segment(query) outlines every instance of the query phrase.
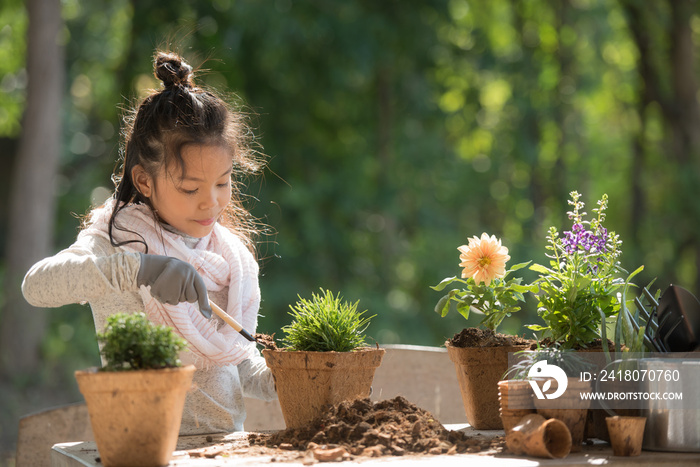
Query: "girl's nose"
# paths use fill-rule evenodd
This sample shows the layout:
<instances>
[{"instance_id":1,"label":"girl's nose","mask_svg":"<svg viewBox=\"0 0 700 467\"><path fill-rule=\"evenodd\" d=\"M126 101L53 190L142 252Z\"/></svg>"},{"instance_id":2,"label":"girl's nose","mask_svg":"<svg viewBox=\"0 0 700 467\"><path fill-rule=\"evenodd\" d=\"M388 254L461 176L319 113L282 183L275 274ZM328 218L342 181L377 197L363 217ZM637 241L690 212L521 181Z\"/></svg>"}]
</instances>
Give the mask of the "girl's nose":
<instances>
[{"instance_id":1,"label":"girl's nose","mask_svg":"<svg viewBox=\"0 0 700 467\"><path fill-rule=\"evenodd\" d=\"M204 210L209 209L217 205L217 199L216 194L214 190L210 190L204 194L200 201L200 208Z\"/></svg>"}]
</instances>

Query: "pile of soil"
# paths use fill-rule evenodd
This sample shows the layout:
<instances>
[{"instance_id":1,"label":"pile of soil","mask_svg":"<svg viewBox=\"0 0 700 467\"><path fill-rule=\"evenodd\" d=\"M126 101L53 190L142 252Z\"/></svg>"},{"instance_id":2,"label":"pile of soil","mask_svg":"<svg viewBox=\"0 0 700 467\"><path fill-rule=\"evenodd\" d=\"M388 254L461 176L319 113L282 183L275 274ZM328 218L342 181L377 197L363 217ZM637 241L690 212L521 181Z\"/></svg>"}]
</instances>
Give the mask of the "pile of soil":
<instances>
[{"instance_id":1,"label":"pile of soil","mask_svg":"<svg viewBox=\"0 0 700 467\"><path fill-rule=\"evenodd\" d=\"M257 333L252 336L256 341L258 343L262 345L267 349L274 350L278 350L274 337L274 335L260 334Z\"/></svg>"},{"instance_id":2,"label":"pile of soil","mask_svg":"<svg viewBox=\"0 0 700 467\"><path fill-rule=\"evenodd\" d=\"M504 451L504 437L487 438L483 436L468 437L464 432L446 430L431 413L416 406L400 396L393 399L375 402L367 398L343 402L330 408L328 412L306 427L285 430L271 434L250 434L248 439L251 445L257 444L289 450L311 451L317 460L341 460L350 459L354 456L366 456L403 455L409 453L444 454L488 451L492 453ZM332 456L332 459L325 459L324 456Z\"/></svg>"},{"instance_id":3,"label":"pile of soil","mask_svg":"<svg viewBox=\"0 0 700 467\"><path fill-rule=\"evenodd\" d=\"M446 342L452 346L461 348L468 347L494 347L499 346L530 345L534 345L536 341L518 336L502 334L489 329L473 328L465 328Z\"/></svg>"}]
</instances>

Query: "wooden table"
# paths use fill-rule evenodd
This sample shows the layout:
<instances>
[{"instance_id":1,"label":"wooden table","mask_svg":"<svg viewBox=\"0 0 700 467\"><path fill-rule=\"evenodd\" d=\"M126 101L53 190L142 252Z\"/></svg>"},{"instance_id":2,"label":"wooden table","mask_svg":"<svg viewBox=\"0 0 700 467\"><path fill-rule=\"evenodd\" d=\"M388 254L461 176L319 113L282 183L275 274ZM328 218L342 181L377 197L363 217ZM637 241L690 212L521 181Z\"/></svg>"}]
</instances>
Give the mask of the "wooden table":
<instances>
[{"instance_id":1,"label":"wooden table","mask_svg":"<svg viewBox=\"0 0 700 467\"><path fill-rule=\"evenodd\" d=\"M356 457L344 464L360 464L365 467L398 465L405 466L433 466L439 463L441 467L461 466L484 467L583 466L599 465L624 466L700 466L700 453L676 453L643 451L639 457L617 457L613 455L611 447L606 443L599 442L592 445L586 445L581 452L571 454L563 459L548 459L500 454L492 455L480 454L426 455L387 456L375 458L363 457ZM226 435L211 435L208 441L205 435L183 436L179 439L177 449L169 466L213 467L218 466L255 466L264 464L309 465L311 459L296 451L275 450L272 454L268 448L263 454L247 442L248 433L239 432ZM99 455L94 442L70 442L53 445L51 455L51 467L103 467L98 460ZM446 425L447 429L465 431L469 436L478 435L488 437L503 436L503 431L478 431L463 425ZM208 457L191 457L196 454L203 455L216 455L215 446L226 446L227 456Z\"/></svg>"}]
</instances>

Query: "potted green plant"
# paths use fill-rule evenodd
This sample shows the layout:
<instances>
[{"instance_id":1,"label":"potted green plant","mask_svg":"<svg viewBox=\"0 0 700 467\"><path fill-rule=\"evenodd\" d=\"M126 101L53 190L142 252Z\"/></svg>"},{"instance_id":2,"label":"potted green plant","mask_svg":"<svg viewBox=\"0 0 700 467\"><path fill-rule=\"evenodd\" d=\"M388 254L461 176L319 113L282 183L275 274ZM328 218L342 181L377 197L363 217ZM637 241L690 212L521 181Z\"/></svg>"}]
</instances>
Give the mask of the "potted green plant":
<instances>
[{"instance_id":1,"label":"potted green plant","mask_svg":"<svg viewBox=\"0 0 700 467\"><path fill-rule=\"evenodd\" d=\"M170 327L152 324L143 313L128 314L120 313L108 317L106 327L97 335L105 365L101 368L76 371L75 376L86 402L95 439L102 464L108 467L119 466L158 466L167 465L176 447L186 392L190 389L195 367L191 365L182 367L178 355L186 346L186 341L174 333Z\"/></svg>"},{"instance_id":2,"label":"potted green plant","mask_svg":"<svg viewBox=\"0 0 700 467\"><path fill-rule=\"evenodd\" d=\"M581 195L574 190L568 203L574 208L567 213L572 222L572 228L561 236L555 226L550 227L547 238L546 255L549 259L549 267L535 263L529 268L540 275L533 283L540 290L536 293L538 314L546 325L529 325L530 329L541 332L540 340L558 344L563 349L590 349L601 336L608 321L615 320L621 309L621 301L617 295L629 282L626 278L631 277L642 269L637 270L631 275L621 267L620 259L622 242L614 231L608 231L604 226L609 197L605 193L598 202L591 220L586 219ZM601 343L601 351L606 351L605 347L608 343Z\"/></svg>"},{"instance_id":3,"label":"potted green plant","mask_svg":"<svg viewBox=\"0 0 700 467\"><path fill-rule=\"evenodd\" d=\"M461 277L448 277L432 288L437 291L442 291L452 284L460 284L459 288L450 289L438 302L435 311L443 317L453 308L467 319L473 311L484 316L480 323L485 329L467 328L444 343L455 366L468 422L476 429L499 429L503 426L499 415L498 382L508 368L508 354L527 348L533 343L525 339L496 333L497 328L505 318L520 310L520 303L524 301L524 294L533 291L533 286L521 283L523 279L510 277L512 273L525 267L530 263L520 263L506 270L506 264L509 259L508 250L496 237L483 233L481 238L471 237L468 244L459 247L462 272Z\"/></svg>"},{"instance_id":4,"label":"potted green plant","mask_svg":"<svg viewBox=\"0 0 700 467\"><path fill-rule=\"evenodd\" d=\"M562 350L603 352L608 362L619 357L623 350L641 351L643 346L644 328L629 310L632 301L629 297L629 289L636 286L630 280L643 270L643 265L630 274L622 267L620 260L622 243L618 235L604 226L609 197L604 193L593 210L593 216L588 220L585 206L578 191L572 191L568 203L572 208L567 214L572 223L571 229L560 235L556 227L550 227L547 238L546 255L549 259L549 266L534 264L529 268L538 273L538 278L532 283L540 289L534 294L537 300L537 313L546 325L529 325L530 329L541 333L539 339L544 346L554 346ZM602 411L595 409L589 411L587 431L590 436L607 439L607 432ZM608 340L608 329L612 330L613 341Z\"/></svg>"},{"instance_id":5,"label":"potted green plant","mask_svg":"<svg viewBox=\"0 0 700 467\"><path fill-rule=\"evenodd\" d=\"M320 294L312 293L311 299L300 298L294 306L290 305L292 322L281 329L286 336L280 341L283 346L278 349L264 349L262 353L273 375L283 415L287 428L298 428L306 425L322 414L325 407L347 400L369 397L375 370L381 363L385 350L366 346L364 333L372 317L365 316L366 311L358 311L358 302L353 303L345 302L340 295L322 289Z\"/></svg>"}]
</instances>

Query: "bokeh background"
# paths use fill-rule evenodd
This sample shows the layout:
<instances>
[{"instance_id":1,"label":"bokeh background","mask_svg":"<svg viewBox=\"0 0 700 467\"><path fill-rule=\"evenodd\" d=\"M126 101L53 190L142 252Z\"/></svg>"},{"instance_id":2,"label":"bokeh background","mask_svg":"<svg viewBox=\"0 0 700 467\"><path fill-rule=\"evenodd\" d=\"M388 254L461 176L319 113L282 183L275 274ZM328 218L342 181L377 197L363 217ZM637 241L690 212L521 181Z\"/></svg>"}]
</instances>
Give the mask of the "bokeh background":
<instances>
[{"instance_id":1,"label":"bokeh background","mask_svg":"<svg viewBox=\"0 0 700 467\"><path fill-rule=\"evenodd\" d=\"M692 0L207 0L175 2L152 0L3 0L0 12L0 240L0 461L11 465L20 415L80 399L72 371L99 363L90 308L77 304L49 310L30 308L18 293L22 277L32 263L73 243L81 215L108 196L119 148L120 116L145 91L158 85L152 75L152 55L156 48L177 50L201 69L197 80L244 103L269 166L261 178L246 181L249 207L268 228L259 245L263 299L259 331L273 334L288 322L288 305L322 287L339 293L376 316L367 333L380 344L439 345L462 328L479 324L476 316L467 321L456 313L441 319L432 309L441 295L429 287L459 272L457 247L484 231L502 238L514 262L545 262L545 235L550 224L567 231L568 192L581 191L589 213L604 192L611 198L607 226L622 236L624 268L646 267L638 282L664 289L670 282L700 292L700 186L700 108L698 104L698 72L700 45L700 2ZM539 323L532 301L502 324L500 331L530 335L524 324Z\"/></svg>"}]
</instances>

